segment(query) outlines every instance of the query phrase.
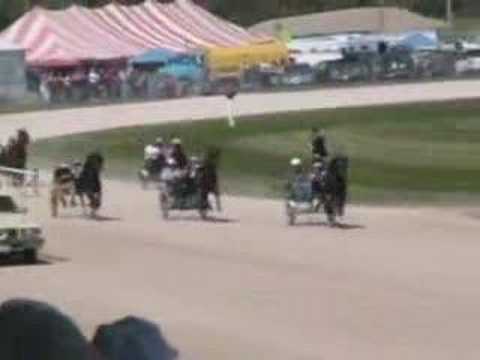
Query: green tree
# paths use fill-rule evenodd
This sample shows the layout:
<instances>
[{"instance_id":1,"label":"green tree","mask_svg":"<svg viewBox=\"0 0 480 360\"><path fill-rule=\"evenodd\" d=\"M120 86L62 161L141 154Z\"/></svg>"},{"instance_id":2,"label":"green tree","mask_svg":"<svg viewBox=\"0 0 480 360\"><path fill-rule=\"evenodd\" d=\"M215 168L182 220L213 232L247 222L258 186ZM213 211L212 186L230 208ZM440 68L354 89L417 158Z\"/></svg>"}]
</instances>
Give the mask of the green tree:
<instances>
[{"instance_id":1,"label":"green tree","mask_svg":"<svg viewBox=\"0 0 480 360\"><path fill-rule=\"evenodd\" d=\"M280 17L342 8L364 6L374 6L382 4L389 6L399 6L431 16L443 16L445 12L445 0L240 0L193 0L216 14L245 26L270 18ZM139 3L144 0L0 0L0 28L6 26L28 9L35 5L39 5L49 8L63 8L75 3L93 7L105 4L111 1L123 4L130 4ZM454 0L455 11L460 11L462 7L469 8L479 0ZM174 0L158 0L164 3Z\"/></svg>"},{"instance_id":2,"label":"green tree","mask_svg":"<svg viewBox=\"0 0 480 360\"><path fill-rule=\"evenodd\" d=\"M29 0L0 0L0 28L2 29L6 26L12 21L22 15L29 7Z\"/></svg>"}]
</instances>

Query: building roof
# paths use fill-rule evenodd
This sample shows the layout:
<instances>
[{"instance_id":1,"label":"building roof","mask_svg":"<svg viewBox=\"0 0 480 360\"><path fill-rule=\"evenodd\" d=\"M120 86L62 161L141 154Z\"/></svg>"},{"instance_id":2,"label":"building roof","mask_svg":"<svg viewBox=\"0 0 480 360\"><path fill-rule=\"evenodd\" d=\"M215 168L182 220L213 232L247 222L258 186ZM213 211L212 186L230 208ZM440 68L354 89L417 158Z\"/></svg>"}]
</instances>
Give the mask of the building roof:
<instances>
[{"instance_id":1,"label":"building roof","mask_svg":"<svg viewBox=\"0 0 480 360\"><path fill-rule=\"evenodd\" d=\"M441 20L426 17L409 11L405 9L393 7L364 7L360 8L355 8L290 17L274 19L259 23L251 27L250 30L256 32L271 35L276 35L280 29L287 30L291 35L299 37L311 35L341 33L352 32L383 32L392 33L419 30L431 30L446 27L447 23Z\"/></svg>"},{"instance_id":2,"label":"building roof","mask_svg":"<svg viewBox=\"0 0 480 360\"><path fill-rule=\"evenodd\" d=\"M105 6L92 9L74 5L64 10L49 10L37 7L26 13L8 28L0 34L0 39L12 42L27 49L27 62L31 65L51 66L58 65L74 65L83 61L97 61L130 58L154 49L165 49L173 51L187 51L218 46L225 47L244 46L258 41L271 40L264 37L253 35L244 29L213 15L189 0L177 0L164 4L154 0L147 0L143 3L129 6L120 5L115 2Z\"/></svg>"}]
</instances>

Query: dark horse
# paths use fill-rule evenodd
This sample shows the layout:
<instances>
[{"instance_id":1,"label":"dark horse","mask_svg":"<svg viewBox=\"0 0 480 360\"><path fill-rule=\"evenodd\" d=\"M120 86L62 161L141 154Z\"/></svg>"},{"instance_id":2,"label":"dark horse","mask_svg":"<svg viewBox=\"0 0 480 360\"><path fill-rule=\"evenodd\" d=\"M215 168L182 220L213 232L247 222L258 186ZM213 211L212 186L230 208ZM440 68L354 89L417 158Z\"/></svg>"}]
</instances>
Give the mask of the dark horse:
<instances>
[{"instance_id":1,"label":"dark horse","mask_svg":"<svg viewBox=\"0 0 480 360\"><path fill-rule=\"evenodd\" d=\"M218 175L217 169L220 156L220 150L216 148L212 148L207 151L205 159L199 172L198 179L200 192L201 204L201 208L206 210L210 208L208 200L209 195L211 194L215 195L217 210L221 212L221 206L219 186Z\"/></svg>"},{"instance_id":2,"label":"dark horse","mask_svg":"<svg viewBox=\"0 0 480 360\"><path fill-rule=\"evenodd\" d=\"M28 146L30 145L31 139L29 133L25 129L21 129L17 131L17 136L10 138L8 145L4 148L0 157L1 159L1 165L4 166L20 170L25 170L27 165L28 151ZM24 175L14 175L13 178L14 185L19 186L23 184L24 180Z\"/></svg>"},{"instance_id":3,"label":"dark horse","mask_svg":"<svg viewBox=\"0 0 480 360\"><path fill-rule=\"evenodd\" d=\"M332 158L328 165L325 182L324 195L325 202L324 204L326 213L331 224L334 224L336 216L343 216L347 198L348 184L348 177L349 159L345 156L337 156Z\"/></svg>"},{"instance_id":4,"label":"dark horse","mask_svg":"<svg viewBox=\"0 0 480 360\"><path fill-rule=\"evenodd\" d=\"M85 195L88 199L92 217L96 216L96 214L102 203L102 189L101 174L104 164L104 159L102 155L96 151L87 156L85 163L79 177L77 190L79 195L81 196Z\"/></svg>"},{"instance_id":5,"label":"dark horse","mask_svg":"<svg viewBox=\"0 0 480 360\"><path fill-rule=\"evenodd\" d=\"M28 147L31 141L29 133L24 129L18 130L16 138L12 148L13 155L11 159L12 163L12 167L19 169L25 169L27 164L28 151Z\"/></svg>"}]
</instances>

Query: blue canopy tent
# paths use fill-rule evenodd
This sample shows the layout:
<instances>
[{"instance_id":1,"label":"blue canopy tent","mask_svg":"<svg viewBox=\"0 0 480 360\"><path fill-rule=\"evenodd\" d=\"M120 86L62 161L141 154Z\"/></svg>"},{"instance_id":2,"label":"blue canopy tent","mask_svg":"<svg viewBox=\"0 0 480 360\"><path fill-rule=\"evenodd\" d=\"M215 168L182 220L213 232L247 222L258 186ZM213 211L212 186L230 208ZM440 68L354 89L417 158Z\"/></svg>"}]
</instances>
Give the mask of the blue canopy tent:
<instances>
[{"instance_id":1,"label":"blue canopy tent","mask_svg":"<svg viewBox=\"0 0 480 360\"><path fill-rule=\"evenodd\" d=\"M167 64L171 60L180 55L179 53L170 50L164 49L154 49L140 55L130 60L130 63L134 65L161 65Z\"/></svg>"},{"instance_id":2,"label":"blue canopy tent","mask_svg":"<svg viewBox=\"0 0 480 360\"><path fill-rule=\"evenodd\" d=\"M409 36L404 39L400 42L400 45L414 51L417 50L423 50L427 49L429 50L438 48L438 42L434 39L421 33L417 33Z\"/></svg>"}]
</instances>

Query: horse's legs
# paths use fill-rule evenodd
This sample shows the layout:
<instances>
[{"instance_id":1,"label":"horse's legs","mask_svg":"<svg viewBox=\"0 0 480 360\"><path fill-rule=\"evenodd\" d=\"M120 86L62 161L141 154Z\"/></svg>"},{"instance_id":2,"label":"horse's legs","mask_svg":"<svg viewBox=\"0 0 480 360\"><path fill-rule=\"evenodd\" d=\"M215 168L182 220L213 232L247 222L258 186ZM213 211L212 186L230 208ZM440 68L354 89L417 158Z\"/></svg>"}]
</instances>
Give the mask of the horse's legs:
<instances>
[{"instance_id":1,"label":"horse's legs","mask_svg":"<svg viewBox=\"0 0 480 360\"><path fill-rule=\"evenodd\" d=\"M199 192L200 190L200 209L204 210L209 208L209 201L208 196L209 198L209 192L207 189L200 187Z\"/></svg>"},{"instance_id":2,"label":"horse's legs","mask_svg":"<svg viewBox=\"0 0 480 360\"><path fill-rule=\"evenodd\" d=\"M58 215L58 191L56 187L53 187L51 191L50 197L51 209L51 213L52 217L57 217Z\"/></svg>"},{"instance_id":3,"label":"horse's legs","mask_svg":"<svg viewBox=\"0 0 480 360\"><path fill-rule=\"evenodd\" d=\"M62 188L60 189L59 190L59 198L63 208L66 208L68 204L67 203L65 191L66 190Z\"/></svg>"},{"instance_id":4,"label":"horse's legs","mask_svg":"<svg viewBox=\"0 0 480 360\"><path fill-rule=\"evenodd\" d=\"M337 196L336 205L336 209L338 216L343 217L344 215L344 211L347 198L347 194L346 189L342 189L338 192Z\"/></svg>"},{"instance_id":5,"label":"horse's legs","mask_svg":"<svg viewBox=\"0 0 480 360\"><path fill-rule=\"evenodd\" d=\"M216 207L218 212L222 212L222 206L220 194L216 193L214 193L216 201Z\"/></svg>"},{"instance_id":6,"label":"horse's legs","mask_svg":"<svg viewBox=\"0 0 480 360\"><path fill-rule=\"evenodd\" d=\"M71 190L71 194L70 203L71 207L76 207L77 205L77 198L78 194L76 192L75 186L72 186Z\"/></svg>"},{"instance_id":7,"label":"horse's legs","mask_svg":"<svg viewBox=\"0 0 480 360\"><path fill-rule=\"evenodd\" d=\"M86 207L84 196L84 195L85 194L82 193L78 194L80 200L80 204L83 212L85 213Z\"/></svg>"},{"instance_id":8,"label":"horse's legs","mask_svg":"<svg viewBox=\"0 0 480 360\"><path fill-rule=\"evenodd\" d=\"M93 212L94 202L93 196L93 193L89 192L87 192L86 195L88 203L88 207L90 212L90 216Z\"/></svg>"},{"instance_id":9,"label":"horse's legs","mask_svg":"<svg viewBox=\"0 0 480 360\"><path fill-rule=\"evenodd\" d=\"M334 204L335 200L331 194L326 194L325 196L324 209L325 212L329 223L332 227L335 223L335 206Z\"/></svg>"},{"instance_id":10,"label":"horse's legs","mask_svg":"<svg viewBox=\"0 0 480 360\"><path fill-rule=\"evenodd\" d=\"M90 209L90 213L91 217L96 217L98 209L100 208L101 202L101 195L102 194L98 193L89 192L86 194L88 199Z\"/></svg>"}]
</instances>

